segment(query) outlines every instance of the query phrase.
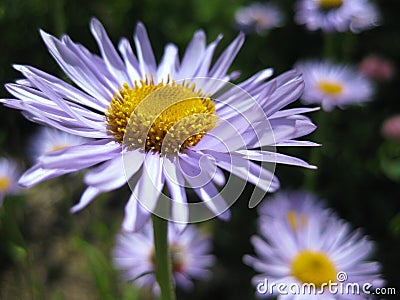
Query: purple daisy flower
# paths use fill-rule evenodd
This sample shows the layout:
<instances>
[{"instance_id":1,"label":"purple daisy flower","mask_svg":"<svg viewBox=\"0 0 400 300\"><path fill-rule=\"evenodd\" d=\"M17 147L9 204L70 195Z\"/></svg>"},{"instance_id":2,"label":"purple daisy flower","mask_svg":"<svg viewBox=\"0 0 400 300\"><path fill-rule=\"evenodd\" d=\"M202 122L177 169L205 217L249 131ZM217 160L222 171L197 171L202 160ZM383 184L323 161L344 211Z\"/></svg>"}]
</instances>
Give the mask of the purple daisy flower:
<instances>
[{"instance_id":1,"label":"purple daisy flower","mask_svg":"<svg viewBox=\"0 0 400 300\"><path fill-rule=\"evenodd\" d=\"M360 230L352 231L350 225L336 216L333 212L325 208L313 197L308 194L294 193L282 193L266 204L262 209L264 213L259 220L259 228L260 236L252 236L252 242L257 256L246 255L243 262L255 269L258 274L253 279L253 283L257 288L258 296L263 297L278 296L278 299L366 299L368 292L372 293L374 288L383 286L384 282L380 273L380 264L369 260L374 248L374 243L362 234ZM359 287L359 293L353 292L350 285ZM334 292L334 285L343 292ZM279 283L282 288L277 290Z\"/></svg>"},{"instance_id":2,"label":"purple daisy flower","mask_svg":"<svg viewBox=\"0 0 400 300\"><path fill-rule=\"evenodd\" d=\"M298 24L305 25L310 30L316 30L320 29L326 32L333 32L337 31L341 32L351 30L356 33L377 25L379 15L376 7L366 0L299 0L296 5L296 12L295 19Z\"/></svg>"},{"instance_id":3,"label":"purple daisy flower","mask_svg":"<svg viewBox=\"0 0 400 300\"><path fill-rule=\"evenodd\" d=\"M282 26L283 22L283 15L281 11L278 7L271 3L266 3L264 4L256 2L244 7L241 7L236 11L235 16L235 20L237 25L239 29L245 32L254 32L263 35L268 31L274 28Z\"/></svg>"},{"instance_id":4,"label":"purple daisy flower","mask_svg":"<svg viewBox=\"0 0 400 300\"><path fill-rule=\"evenodd\" d=\"M308 104L316 103L321 104L323 109L327 111L331 111L336 107L343 108L347 105L352 104L360 104L371 99L373 92L373 86L370 81L353 67L339 64L334 64L327 61L310 61L306 62L301 62L296 64L296 68L303 73L303 77L305 82L305 87L303 95L301 96L303 103Z\"/></svg>"},{"instance_id":5,"label":"purple daisy flower","mask_svg":"<svg viewBox=\"0 0 400 300\"><path fill-rule=\"evenodd\" d=\"M193 279L200 280L207 280L211 275L210 268L214 265L215 257L210 254L211 250L211 242L210 238L201 232L193 225L187 226L184 231L178 230L172 226L169 227L168 237L173 276L176 285L184 289L189 290L193 287ZM131 281L139 287L144 287L153 290L154 293L158 295L160 291L156 280L153 235L153 230L150 223L147 223L141 231L133 233L129 232L122 232L117 236L116 243L113 253L113 259L115 267L122 271L122 278L126 281Z\"/></svg>"},{"instance_id":6,"label":"purple daisy flower","mask_svg":"<svg viewBox=\"0 0 400 300\"><path fill-rule=\"evenodd\" d=\"M128 182L133 191L126 207L123 227L128 230L136 230L143 226L157 206L164 186L168 189L173 201L166 217L182 224L190 221L185 186L192 187L211 213L201 220L216 216L229 217L229 206L221 196L216 186L225 184L223 169L261 188L264 192L277 190L279 184L272 171L267 169L263 163L270 165L281 163L312 167L302 160L277 153L270 149L279 146L314 146L314 143L295 140L315 130L316 126L302 114L314 110L305 108L282 109L300 97L304 85L300 72L290 71L269 81L265 80L272 75L271 69L263 70L237 85L228 84L238 73L226 73L245 39L241 33L225 50L212 66L213 55L221 36L207 46L204 31L197 31L180 61L177 47L171 43L166 46L161 62L157 65L145 27L139 22L134 35L135 55L128 40L123 37L118 46L119 54L112 44L102 24L96 19L92 19L90 27L102 55L94 54L80 44L75 43L67 36L58 39L42 31L41 35L51 54L75 85L69 84L54 76L30 66L14 65L26 78L6 85L7 90L16 98L0 100L6 106L21 110L29 120L89 139L86 143L43 155L34 166L21 177L20 184L28 188L50 178L92 167L86 174L84 180L88 186L78 203L70 211L76 212L87 206L98 194L119 188Z\"/></svg>"},{"instance_id":7,"label":"purple daisy flower","mask_svg":"<svg viewBox=\"0 0 400 300\"><path fill-rule=\"evenodd\" d=\"M64 149L82 144L88 142L88 139L82 137L77 135L73 135L53 128L43 127L37 133L33 135L30 142L31 146L31 152L33 160L36 161L39 157L48 153L56 152Z\"/></svg>"}]
</instances>

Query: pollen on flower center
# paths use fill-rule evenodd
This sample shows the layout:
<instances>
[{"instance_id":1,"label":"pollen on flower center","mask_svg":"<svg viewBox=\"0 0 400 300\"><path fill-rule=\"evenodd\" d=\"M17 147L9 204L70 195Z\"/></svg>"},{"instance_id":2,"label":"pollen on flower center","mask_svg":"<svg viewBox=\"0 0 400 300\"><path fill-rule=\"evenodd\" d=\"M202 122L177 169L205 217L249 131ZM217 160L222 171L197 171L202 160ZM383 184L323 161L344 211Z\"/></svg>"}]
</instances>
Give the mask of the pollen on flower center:
<instances>
[{"instance_id":1,"label":"pollen on flower center","mask_svg":"<svg viewBox=\"0 0 400 300\"><path fill-rule=\"evenodd\" d=\"M11 181L9 177L3 176L5 177L0 177L0 193L6 193L9 189L11 185Z\"/></svg>"},{"instance_id":2,"label":"pollen on flower center","mask_svg":"<svg viewBox=\"0 0 400 300\"><path fill-rule=\"evenodd\" d=\"M343 85L337 82L322 80L317 84L317 88L324 93L331 96L335 96L340 95L343 91Z\"/></svg>"},{"instance_id":3,"label":"pollen on flower center","mask_svg":"<svg viewBox=\"0 0 400 300\"><path fill-rule=\"evenodd\" d=\"M340 8L343 4L343 0L319 0L319 5L320 9L324 10L328 10Z\"/></svg>"},{"instance_id":4,"label":"pollen on flower center","mask_svg":"<svg viewBox=\"0 0 400 300\"><path fill-rule=\"evenodd\" d=\"M214 101L210 98L195 89L195 85L187 82L178 83L174 81L155 84L153 79L146 79L136 83L133 88L125 83L114 96L106 114L106 120L108 124L108 130L114 135L115 140L131 149L140 149L167 154L175 153L197 144L208 131L215 127L217 119Z\"/></svg>"},{"instance_id":5,"label":"pollen on flower center","mask_svg":"<svg viewBox=\"0 0 400 300\"><path fill-rule=\"evenodd\" d=\"M322 284L336 281L336 276L337 272L333 263L325 253L316 251L305 250L296 255L292 262L291 269L293 276L303 283L309 283L313 284L318 287L322 287Z\"/></svg>"}]
</instances>

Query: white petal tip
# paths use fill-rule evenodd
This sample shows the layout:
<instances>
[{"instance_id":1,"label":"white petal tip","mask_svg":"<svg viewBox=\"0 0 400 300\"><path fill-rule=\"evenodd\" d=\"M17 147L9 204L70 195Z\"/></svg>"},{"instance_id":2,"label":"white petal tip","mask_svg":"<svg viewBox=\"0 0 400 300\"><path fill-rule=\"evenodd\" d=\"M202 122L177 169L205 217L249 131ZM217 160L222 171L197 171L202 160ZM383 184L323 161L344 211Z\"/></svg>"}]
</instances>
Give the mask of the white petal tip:
<instances>
[{"instance_id":1,"label":"white petal tip","mask_svg":"<svg viewBox=\"0 0 400 300\"><path fill-rule=\"evenodd\" d=\"M70 213L73 214L77 213L80 209L74 206L75 207L71 207L70 209Z\"/></svg>"}]
</instances>

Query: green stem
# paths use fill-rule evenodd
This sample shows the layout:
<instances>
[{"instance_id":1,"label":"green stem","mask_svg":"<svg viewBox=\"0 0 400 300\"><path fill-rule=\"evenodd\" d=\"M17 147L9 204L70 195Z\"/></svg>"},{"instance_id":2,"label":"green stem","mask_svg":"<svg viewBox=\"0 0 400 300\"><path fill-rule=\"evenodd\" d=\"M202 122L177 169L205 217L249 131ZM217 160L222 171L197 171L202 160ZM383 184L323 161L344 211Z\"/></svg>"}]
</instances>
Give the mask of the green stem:
<instances>
[{"instance_id":1,"label":"green stem","mask_svg":"<svg viewBox=\"0 0 400 300\"><path fill-rule=\"evenodd\" d=\"M153 222L154 240L155 252L156 272L156 276L161 292L161 300L175 300L176 298L173 285L172 274L172 269L170 256L168 242L168 221L157 216L154 214L152 218Z\"/></svg>"},{"instance_id":2,"label":"green stem","mask_svg":"<svg viewBox=\"0 0 400 300\"><path fill-rule=\"evenodd\" d=\"M312 134L312 140L318 143L324 143L324 133L326 124L327 114L322 110L320 110L315 118L315 123L318 127L316 131ZM324 58L329 60L334 60L337 56L335 45L335 35L331 33L326 33L324 36L323 54ZM304 188L311 191L315 191L317 182L318 171L308 170L305 176L304 184ZM320 169L321 159L321 147L313 147L310 154L309 163L316 166Z\"/></svg>"},{"instance_id":3,"label":"green stem","mask_svg":"<svg viewBox=\"0 0 400 300\"><path fill-rule=\"evenodd\" d=\"M331 33L326 33L324 37L323 54L325 59L329 59L334 60L336 56L335 45L335 35Z\"/></svg>"}]
</instances>

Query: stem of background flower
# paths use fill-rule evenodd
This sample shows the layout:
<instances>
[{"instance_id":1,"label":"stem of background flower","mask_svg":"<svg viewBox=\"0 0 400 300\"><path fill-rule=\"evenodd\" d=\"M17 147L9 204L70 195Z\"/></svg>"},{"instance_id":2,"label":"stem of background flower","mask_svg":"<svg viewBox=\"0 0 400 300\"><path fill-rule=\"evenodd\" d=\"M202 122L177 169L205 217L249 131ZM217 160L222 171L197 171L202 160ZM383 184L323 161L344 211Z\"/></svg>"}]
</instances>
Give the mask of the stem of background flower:
<instances>
[{"instance_id":1,"label":"stem of background flower","mask_svg":"<svg viewBox=\"0 0 400 300\"><path fill-rule=\"evenodd\" d=\"M342 48L342 52L341 59L346 62L347 62L351 61L352 55L355 47L356 37L352 32L346 32L343 38Z\"/></svg>"},{"instance_id":2,"label":"stem of background flower","mask_svg":"<svg viewBox=\"0 0 400 300\"><path fill-rule=\"evenodd\" d=\"M325 111L321 109L321 110L317 112L317 115L314 120L315 123L318 127L312 136L312 141L323 144L324 140L324 134L326 123L327 115ZM334 34L327 33L324 37L325 37L323 48L323 52L324 58L328 60L332 60L336 58L335 47L335 38ZM318 171L308 171L305 176L304 186L307 190L311 191L315 191L317 182ZM320 169L321 159L321 147L313 147L310 154L309 163L316 166Z\"/></svg>"},{"instance_id":3,"label":"stem of background flower","mask_svg":"<svg viewBox=\"0 0 400 300\"><path fill-rule=\"evenodd\" d=\"M335 38L334 34L330 33L326 33L324 37L323 53L324 59L330 60L334 60L336 58L335 47Z\"/></svg>"},{"instance_id":4,"label":"stem of background flower","mask_svg":"<svg viewBox=\"0 0 400 300\"><path fill-rule=\"evenodd\" d=\"M153 224L154 239L155 253L156 272L156 276L161 292L161 300L175 300L176 298L173 283L172 272L171 259L169 251L168 240L168 221L157 216L153 214L152 218Z\"/></svg>"}]
</instances>

